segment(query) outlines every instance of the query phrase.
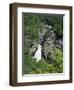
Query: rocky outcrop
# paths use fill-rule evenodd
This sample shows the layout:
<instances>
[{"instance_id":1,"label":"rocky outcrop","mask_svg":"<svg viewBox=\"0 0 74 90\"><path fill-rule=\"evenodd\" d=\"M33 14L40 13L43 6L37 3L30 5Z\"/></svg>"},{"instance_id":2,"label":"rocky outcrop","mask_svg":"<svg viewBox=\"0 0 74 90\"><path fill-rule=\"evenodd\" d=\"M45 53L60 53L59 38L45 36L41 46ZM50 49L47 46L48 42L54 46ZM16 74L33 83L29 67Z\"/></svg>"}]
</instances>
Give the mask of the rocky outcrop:
<instances>
[{"instance_id":1,"label":"rocky outcrop","mask_svg":"<svg viewBox=\"0 0 74 90\"><path fill-rule=\"evenodd\" d=\"M61 38L62 39L57 39L56 41L56 35L52 26L42 24L42 30L39 34L39 40L38 44L35 42L34 43L30 49L30 52L33 56L34 54L38 48L37 44L38 46L39 43L42 47L42 52L41 50L42 54L42 58L47 59L45 60L50 60L49 64L50 63L54 60L55 56L54 58L54 52L55 48L59 48L62 49L63 47L63 39Z\"/></svg>"},{"instance_id":2,"label":"rocky outcrop","mask_svg":"<svg viewBox=\"0 0 74 90\"><path fill-rule=\"evenodd\" d=\"M57 40L56 39L54 43L56 47L57 48L63 49L63 38Z\"/></svg>"},{"instance_id":3,"label":"rocky outcrop","mask_svg":"<svg viewBox=\"0 0 74 90\"><path fill-rule=\"evenodd\" d=\"M42 48L42 56L45 59L51 60L51 61L54 60L54 48L56 47L54 46L54 41L55 41L56 37L55 33L54 32L53 30L52 27L48 26L48 30L46 30L47 32L44 34L44 36L43 36L43 40L42 40L43 42L40 43L42 44L43 48ZM51 59L52 59L52 60Z\"/></svg>"}]
</instances>

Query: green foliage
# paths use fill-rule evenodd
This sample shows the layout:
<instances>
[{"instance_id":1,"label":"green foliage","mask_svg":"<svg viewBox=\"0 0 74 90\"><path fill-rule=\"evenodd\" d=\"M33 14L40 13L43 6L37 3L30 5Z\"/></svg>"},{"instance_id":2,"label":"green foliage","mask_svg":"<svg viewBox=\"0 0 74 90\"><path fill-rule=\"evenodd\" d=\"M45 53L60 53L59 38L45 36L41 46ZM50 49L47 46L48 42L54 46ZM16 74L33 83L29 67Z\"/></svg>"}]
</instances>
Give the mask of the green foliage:
<instances>
[{"instance_id":1,"label":"green foliage","mask_svg":"<svg viewBox=\"0 0 74 90\"><path fill-rule=\"evenodd\" d=\"M47 16L42 16L41 20L45 23L45 24L50 25L53 27L53 31L54 30L57 37L58 38L62 38L63 34L63 15L51 15Z\"/></svg>"},{"instance_id":2,"label":"green foliage","mask_svg":"<svg viewBox=\"0 0 74 90\"><path fill-rule=\"evenodd\" d=\"M25 57L26 57L24 61L25 63L24 62L25 66L24 64L25 68L24 66L25 70L24 68L24 73L29 74L36 74L49 73L62 73L63 71L63 53L60 49L56 48L55 51L55 58L54 63L50 64L48 63L43 59L38 62L29 55L25 55Z\"/></svg>"},{"instance_id":3,"label":"green foliage","mask_svg":"<svg viewBox=\"0 0 74 90\"><path fill-rule=\"evenodd\" d=\"M39 33L41 29L40 26L40 22L41 24L39 17L38 16L34 16L30 15L32 16L24 16L24 20L25 30L25 35L27 35L27 37L31 39L36 39L37 41L39 37Z\"/></svg>"},{"instance_id":4,"label":"green foliage","mask_svg":"<svg viewBox=\"0 0 74 90\"><path fill-rule=\"evenodd\" d=\"M30 46L34 43L32 42L38 43L39 41L39 33L41 32L41 28L40 23L41 23L39 17L40 16L28 15L24 15L24 42L25 40L24 44L25 48L24 46L24 53L29 53L29 50Z\"/></svg>"},{"instance_id":5,"label":"green foliage","mask_svg":"<svg viewBox=\"0 0 74 90\"><path fill-rule=\"evenodd\" d=\"M57 48L55 50L55 58L54 67L55 67L57 72L59 73L63 72L63 51L61 49Z\"/></svg>"},{"instance_id":6,"label":"green foliage","mask_svg":"<svg viewBox=\"0 0 74 90\"><path fill-rule=\"evenodd\" d=\"M63 37L63 16L61 15L43 15L45 16L38 15L40 16L34 15L25 15L24 13L24 73L27 74L35 74L50 73L62 73L63 71L63 51L61 49L57 48L55 48L54 53L54 58L49 57L49 59L47 60L43 59L38 62L34 59L32 57L30 54L30 51L29 50L32 43L33 45L34 41L35 43L39 43L39 33L42 31L41 24L42 23L49 25L50 25L52 26L57 38L57 39ZM52 60L53 62L51 63L46 62L49 61L51 62L51 59L54 59ZM48 36L48 35L49 34L45 35Z\"/></svg>"},{"instance_id":7,"label":"green foliage","mask_svg":"<svg viewBox=\"0 0 74 90\"><path fill-rule=\"evenodd\" d=\"M31 39L37 39L38 40L39 35L39 31L40 33L42 29L40 24L43 23L49 25L51 25L54 29L52 30L54 30L57 37L57 38L61 38L63 35L63 15L45 15L43 16L39 15L41 16L33 15L27 15L25 16L24 17L25 32L27 36L28 35Z\"/></svg>"},{"instance_id":8,"label":"green foliage","mask_svg":"<svg viewBox=\"0 0 74 90\"><path fill-rule=\"evenodd\" d=\"M61 25L55 24L54 27L55 29L54 30L56 34L57 38L58 40L58 38L62 38L63 36L63 29Z\"/></svg>"}]
</instances>

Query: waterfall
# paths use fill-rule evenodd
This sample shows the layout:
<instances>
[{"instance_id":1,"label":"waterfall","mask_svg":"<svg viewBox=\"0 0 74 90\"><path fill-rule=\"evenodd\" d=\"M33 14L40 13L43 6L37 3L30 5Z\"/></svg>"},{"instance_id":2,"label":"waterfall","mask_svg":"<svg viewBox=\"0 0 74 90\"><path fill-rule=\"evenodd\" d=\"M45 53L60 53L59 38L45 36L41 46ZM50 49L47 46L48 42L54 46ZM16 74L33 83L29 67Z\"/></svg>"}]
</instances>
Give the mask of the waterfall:
<instances>
[{"instance_id":1,"label":"waterfall","mask_svg":"<svg viewBox=\"0 0 74 90\"><path fill-rule=\"evenodd\" d=\"M39 43L37 51L35 53L33 58L35 58L38 62L41 58L41 45Z\"/></svg>"}]
</instances>

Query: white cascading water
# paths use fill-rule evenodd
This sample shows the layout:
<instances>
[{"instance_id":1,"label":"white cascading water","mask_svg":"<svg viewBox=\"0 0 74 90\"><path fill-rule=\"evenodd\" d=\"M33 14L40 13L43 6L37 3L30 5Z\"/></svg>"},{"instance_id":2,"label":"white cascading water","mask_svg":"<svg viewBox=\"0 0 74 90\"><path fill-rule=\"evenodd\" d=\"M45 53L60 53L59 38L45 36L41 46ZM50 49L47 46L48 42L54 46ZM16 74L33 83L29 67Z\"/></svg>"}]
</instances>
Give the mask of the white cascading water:
<instances>
[{"instance_id":1,"label":"white cascading water","mask_svg":"<svg viewBox=\"0 0 74 90\"><path fill-rule=\"evenodd\" d=\"M41 45L39 43L38 48L38 49L35 54L33 58L35 58L37 62L38 61L41 60Z\"/></svg>"}]
</instances>

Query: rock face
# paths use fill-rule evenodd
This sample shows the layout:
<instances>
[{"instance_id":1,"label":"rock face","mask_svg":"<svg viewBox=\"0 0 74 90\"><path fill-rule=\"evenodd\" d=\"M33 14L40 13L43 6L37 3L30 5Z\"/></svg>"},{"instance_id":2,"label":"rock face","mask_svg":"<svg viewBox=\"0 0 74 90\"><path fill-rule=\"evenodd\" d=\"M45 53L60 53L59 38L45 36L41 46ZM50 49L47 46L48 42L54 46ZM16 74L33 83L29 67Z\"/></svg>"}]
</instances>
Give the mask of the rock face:
<instances>
[{"instance_id":1,"label":"rock face","mask_svg":"<svg viewBox=\"0 0 74 90\"><path fill-rule=\"evenodd\" d=\"M62 39L55 40L55 46L58 48L63 49L63 39L61 38Z\"/></svg>"},{"instance_id":2,"label":"rock face","mask_svg":"<svg viewBox=\"0 0 74 90\"><path fill-rule=\"evenodd\" d=\"M56 35L54 31L52 26L46 25L42 25L42 31L43 32L39 33L39 43L38 44L35 42L34 43L30 50L30 52L33 56L35 54L38 48L38 45L39 44L40 44L42 48L41 51L42 55L41 53L42 57L42 58L46 59L47 61L47 59L52 61L53 59L54 61L54 52L55 48L59 48L62 49L63 47L63 39L60 39L56 40ZM50 63L51 63L51 62L50 61Z\"/></svg>"},{"instance_id":3,"label":"rock face","mask_svg":"<svg viewBox=\"0 0 74 90\"><path fill-rule=\"evenodd\" d=\"M52 28L52 26L47 26L47 30L46 28L42 29L47 31L46 32L43 37L43 41L42 39L43 43L42 41L41 43L43 47L42 52L42 57L45 59L54 59L54 51L55 45L54 47L54 42L56 38L56 36Z\"/></svg>"}]
</instances>

